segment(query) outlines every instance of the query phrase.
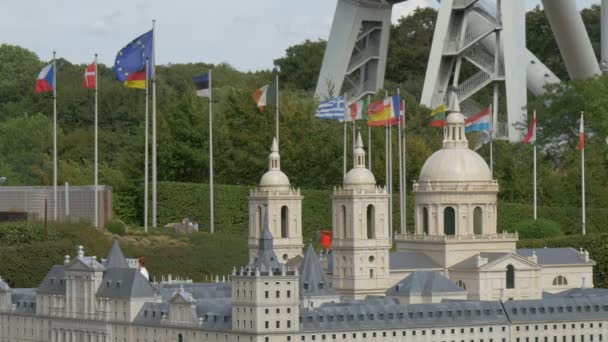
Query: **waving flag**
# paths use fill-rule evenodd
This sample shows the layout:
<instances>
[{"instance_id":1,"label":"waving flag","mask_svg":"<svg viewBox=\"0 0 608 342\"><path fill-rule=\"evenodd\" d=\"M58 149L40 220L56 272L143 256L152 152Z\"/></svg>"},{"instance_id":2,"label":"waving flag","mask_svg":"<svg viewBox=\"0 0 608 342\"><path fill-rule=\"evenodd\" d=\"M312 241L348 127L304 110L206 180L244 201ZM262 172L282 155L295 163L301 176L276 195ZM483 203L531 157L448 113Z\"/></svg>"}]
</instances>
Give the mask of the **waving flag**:
<instances>
[{"instance_id":1,"label":"waving flag","mask_svg":"<svg viewBox=\"0 0 608 342\"><path fill-rule=\"evenodd\" d=\"M536 139L536 123L537 125L536 116L536 112L534 112L534 115L531 122L527 133L523 140L523 143L526 144L531 143L535 143Z\"/></svg>"},{"instance_id":2,"label":"waving flag","mask_svg":"<svg viewBox=\"0 0 608 342\"><path fill-rule=\"evenodd\" d=\"M581 150L585 148L585 142L584 125L584 121L583 114L581 114L580 124L579 129L579 141L576 147L577 150Z\"/></svg>"},{"instance_id":3,"label":"waving flag","mask_svg":"<svg viewBox=\"0 0 608 342\"><path fill-rule=\"evenodd\" d=\"M260 111L264 111L265 107L271 105L276 105L277 93L277 77L271 84L262 87L252 94L252 97L257 106Z\"/></svg>"},{"instance_id":4,"label":"waving flag","mask_svg":"<svg viewBox=\"0 0 608 342\"><path fill-rule=\"evenodd\" d=\"M329 249L331 247L332 237L332 231L330 230L322 230L320 233L320 237L319 241L320 245L324 247L325 249Z\"/></svg>"},{"instance_id":5,"label":"waving flag","mask_svg":"<svg viewBox=\"0 0 608 342\"><path fill-rule=\"evenodd\" d=\"M35 85L35 93L40 93L53 91L54 87L54 75L55 71L54 69L53 62L43 68L40 72L37 78Z\"/></svg>"},{"instance_id":6,"label":"waving flag","mask_svg":"<svg viewBox=\"0 0 608 342\"><path fill-rule=\"evenodd\" d=\"M129 43L119 51L116 57L114 68L115 75L119 81L124 82L126 87L145 89L145 75L146 61L152 59L153 43L153 31L150 30ZM149 68L148 75L152 77L153 68ZM141 75L133 75L139 73Z\"/></svg>"},{"instance_id":7,"label":"waving flag","mask_svg":"<svg viewBox=\"0 0 608 342\"><path fill-rule=\"evenodd\" d=\"M466 124L465 133L484 131L490 131L491 114L490 107L487 107L480 112L470 117L465 120Z\"/></svg>"},{"instance_id":8,"label":"waving flag","mask_svg":"<svg viewBox=\"0 0 608 342\"><path fill-rule=\"evenodd\" d=\"M429 127L436 128L445 126L445 104L444 106L443 104L433 110L430 115L432 118L431 122L429 123Z\"/></svg>"},{"instance_id":9,"label":"waving flag","mask_svg":"<svg viewBox=\"0 0 608 342\"><path fill-rule=\"evenodd\" d=\"M345 96L341 96L336 98L320 103L315 114L316 118L323 119L344 120L345 114Z\"/></svg>"},{"instance_id":10,"label":"waving flag","mask_svg":"<svg viewBox=\"0 0 608 342\"><path fill-rule=\"evenodd\" d=\"M346 121L367 120L368 100L367 96L365 98L356 102L350 103L348 113L349 115L345 116Z\"/></svg>"},{"instance_id":11,"label":"waving flag","mask_svg":"<svg viewBox=\"0 0 608 342\"><path fill-rule=\"evenodd\" d=\"M367 113L368 119L367 123L369 127L378 126L395 125L399 123L401 107L400 95L394 95L394 96L385 98L384 100L374 102L368 105L368 109Z\"/></svg>"},{"instance_id":12,"label":"waving flag","mask_svg":"<svg viewBox=\"0 0 608 342\"><path fill-rule=\"evenodd\" d=\"M210 85L210 80L209 73L205 73L205 74L200 75L192 78L196 88L196 92L197 96L210 98L211 94Z\"/></svg>"},{"instance_id":13,"label":"waving flag","mask_svg":"<svg viewBox=\"0 0 608 342\"><path fill-rule=\"evenodd\" d=\"M86 69L84 75L82 86L87 89L94 89L95 87L96 77L95 62L92 62Z\"/></svg>"}]
</instances>

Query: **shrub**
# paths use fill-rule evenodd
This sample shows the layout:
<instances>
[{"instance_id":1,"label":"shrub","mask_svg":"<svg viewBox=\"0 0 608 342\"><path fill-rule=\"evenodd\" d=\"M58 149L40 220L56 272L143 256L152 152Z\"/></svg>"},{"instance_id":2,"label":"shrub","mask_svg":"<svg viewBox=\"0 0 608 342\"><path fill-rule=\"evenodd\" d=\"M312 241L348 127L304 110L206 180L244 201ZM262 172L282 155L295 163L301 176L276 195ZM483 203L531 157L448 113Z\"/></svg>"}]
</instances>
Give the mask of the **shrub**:
<instances>
[{"instance_id":1,"label":"shrub","mask_svg":"<svg viewBox=\"0 0 608 342\"><path fill-rule=\"evenodd\" d=\"M106 225L106 229L113 234L121 236L125 234L127 232L127 228L126 224L122 221L118 219L111 219Z\"/></svg>"},{"instance_id":2,"label":"shrub","mask_svg":"<svg viewBox=\"0 0 608 342\"><path fill-rule=\"evenodd\" d=\"M44 227L42 223L38 222L7 222L0 224L0 245L8 246L23 243L29 243L44 240ZM49 240L56 240L58 235L50 232L48 235Z\"/></svg>"},{"instance_id":3,"label":"shrub","mask_svg":"<svg viewBox=\"0 0 608 342\"><path fill-rule=\"evenodd\" d=\"M563 235L560 225L556 222L548 219L542 219L540 218L536 220L530 219L523 220L517 223L514 228L519 233L519 237L523 239L540 239L557 237Z\"/></svg>"}]
</instances>

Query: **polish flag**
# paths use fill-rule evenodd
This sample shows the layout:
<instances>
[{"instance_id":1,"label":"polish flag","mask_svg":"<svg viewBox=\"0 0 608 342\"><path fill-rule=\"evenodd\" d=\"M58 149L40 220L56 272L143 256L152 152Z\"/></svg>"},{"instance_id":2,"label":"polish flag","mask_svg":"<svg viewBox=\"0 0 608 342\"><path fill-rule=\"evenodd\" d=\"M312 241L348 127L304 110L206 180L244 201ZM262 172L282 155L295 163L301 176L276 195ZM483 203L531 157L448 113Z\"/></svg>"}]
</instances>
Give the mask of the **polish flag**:
<instances>
[{"instance_id":1,"label":"polish flag","mask_svg":"<svg viewBox=\"0 0 608 342\"><path fill-rule=\"evenodd\" d=\"M43 68L39 74L36 81L35 86L35 93L49 92L54 90L54 65L51 63Z\"/></svg>"},{"instance_id":2,"label":"polish flag","mask_svg":"<svg viewBox=\"0 0 608 342\"><path fill-rule=\"evenodd\" d=\"M584 125L584 121L583 114L581 114L581 117L579 131L579 140L578 144L576 148L577 150L581 150L584 149L585 145Z\"/></svg>"},{"instance_id":3,"label":"polish flag","mask_svg":"<svg viewBox=\"0 0 608 342\"><path fill-rule=\"evenodd\" d=\"M95 61L89 65L85 71L82 85L84 89L85 88L90 89L95 89L96 79Z\"/></svg>"},{"instance_id":4,"label":"polish flag","mask_svg":"<svg viewBox=\"0 0 608 342\"><path fill-rule=\"evenodd\" d=\"M528 131L526 135L523 140L523 143L526 144L531 143L535 143L536 139L536 112L534 112L534 115L529 127Z\"/></svg>"}]
</instances>

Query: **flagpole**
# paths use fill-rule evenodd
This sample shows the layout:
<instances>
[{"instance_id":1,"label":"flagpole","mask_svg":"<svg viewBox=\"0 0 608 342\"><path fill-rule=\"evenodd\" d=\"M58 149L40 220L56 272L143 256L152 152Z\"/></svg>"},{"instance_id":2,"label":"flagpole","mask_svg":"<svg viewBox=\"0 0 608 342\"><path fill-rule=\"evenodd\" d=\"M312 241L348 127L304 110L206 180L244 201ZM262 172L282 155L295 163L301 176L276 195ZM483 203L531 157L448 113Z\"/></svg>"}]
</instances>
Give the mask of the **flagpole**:
<instances>
[{"instance_id":1,"label":"flagpole","mask_svg":"<svg viewBox=\"0 0 608 342\"><path fill-rule=\"evenodd\" d=\"M352 124L352 147L353 155L354 157L354 153L356 142L356 121L357 120L353 119ZM355 166L354 163L354 158L353 161L353 167Z\"/></svg>"},{"instance_id":2,"label":"flagpole","mask_svg":"<svg viewBox=\"0 0 608 342\"><path fill-rule=\"evenodd\" d=\"M279 136L279 88L278 81L279 83L279 78L278 74L276 75L275 76L275 87L276 85L275 91L276 95L275 100L275 127L275 132L277 141L277 145L281 146L280 145Z\"/></svg>"},{"instance_id":3,"label":"flagpole","mask_svg":"<svg viewBox=\"0 0 608 342\"><path fill-rule=\"evenodd\" d=\"M399 167L398 171L399 179L399 198L400 220L400 234L404 234L405 230L404 213L404 205L403 207L404 202L403 193L404 189L403 172L403 159L402 132L401 121L402 119L401 114L401 110L399 107L398 136L398 161ZM399 96L400 94L400 89L396 89Z\"/></svg>"},{"instance_id":4,"label":"flagpole","mask_svg":"<svg viewBox=\"0 0 608 342\"><path fill-rule=\"evenodd\" d=\"M346 174L347 164L347 124L346 120L344 120L343 125L343 176L344 178Z\"/></svg>"},{"instance_id":5,"label":"flagpole","mask_svg":"<svg viewBox=\"0 0 608 342\"><path fill-rule=\"evenodd\" d=\"M152 50L152 228L157 228L157 168L156 127L156 88L155 59L155 20L152 20L152 33L153 37Z\"/></svg>"},{"instance_id":6,"label":"flagpole","mask_svg":"<svg viewBox=\"0 0 608 342\"><path fill-rule=\"evenodd\" d=\"M586 204L585 197L585 148L584 143L581 149L581 169L582 173L581 174L582 196L582 235L585 236L586 234L586 213L585 202ZM580 125L582 129L582 134L584 134L584 112L581 112L581 121ZM579 131L579 136L581 133Z\"/></svg>"},{"instance_id":7,"label":"flagpole","mask_svg":"<svg viewBox=\"0 0 608 342\"><path fill-rule=\"evenodd\" d=\"M57 72L56 63L56 53L57 52L53 51L53 185L54 207L54 220L58 220L58 204L57 181L57 89L56 76Z\"/></svg>"},{"instance_id":8,"label":"flagpole","mask_svg":"<svg viewBox=\"0 0 608 342\"><path fill-rule=\"evenodd\" d=\"M99 229L99 209L98 186L98 73L97 60L98 54L96 53L94 58L95 78L94 101L94 146L94 183L95 189L94 193L95 199L95 213L94 217L95 227Z\"/></svg>"},{"instance_id":9,"label":"flagpole","mask_svg":"<svg viewBox=\"0 0 608 342\"><path fill-rule=\"evenodd\" d=\"M213 132L213 128L212 101L212 69L209 69L209 169L210 205L210 233L213 234L214 232L214 213L213 190ZM277 111L278 114L278 108ZM278 130L278 124L277 127Z\"/></svg>"},{"instance_id":10,"label":"flagpole","mask_svg":"<svg viewBox=\"0 0 608 342\"><path fill-rule=\"evenodd\" d=\"M537 220L537 155L536 138L534 135L533 150L533 187L534 185L533 193L534 197L533 200L534 220ZM533 117L533 121L537 120L536 119L536 111L534 111ZM536 131L536 126L535 124L534 130Z\"/></svg>"},{"instance_id":11,"label":"flagpole","mask_svg":"<svg viewBox=\"0 0 608 342\"><path fill-rule=\"evenodd\" d=\"M372 131L370 126L368 124L368 168L371 172L372 170ZM368 94L368 105L370 97ZM365 115L367 116L367 112Z\"/></svg>"},{"instance_id":12,"label":"flagpole","mask_svg":"<svg viewBox=\"0 0 608 342\"><path fill-rule=\"evenodd\" d=\"M392 216L393 212L392 185L392 170L391 139L391 128L390 124L385 126L385 140L386 144L385 151L386 158L385 162L386 166L386 179L387 191L389 195L389 210L388 214L389 224L389 237L392 242L393 228ZM388 93L389 92L385 91L385 97L388 97Z\"/></svg>"},{"instance_id":13,"label":"flagpole","mask_svg":"<svg viewBox=\"0 0 608 342\"><path fill-rule=\"evenodd\" d=\"M148 216L149 193L149 151L149 79L149 62L146 58L145 74L146 72L145 97L145 141L144 174L144 231L148 233L148 222L149 214Z\"/></svg>"},{"instance_id":14,"label":"flagpole","mask_svg":"<svg viewBox=\"0 0 608 342\"><path fill-rule=\"evenodd\" d=\"M403 106L404 107L402 123L401 122L402 128L402 134L403 140L402 144L403 148L403 187L404 185L403 194L403 201L404 219L403 217L404 225L404 229L403 234L406 234L407 228L407 174L406 169L407 171L407 165L406 160L407 162L406 136L405 113L406 109L404 100L402 100Z\"/></svg>"},{"instance_id":15,"label":"flagpole","mask_svg":"<svg viewBox=\"0 0 608 342\"><path fill-rule=\"evenodd\" d=\"M494 131L493 126L494 122L493 121L493 115L491 118L492 121L490 125L490 164L491 176L493 179L493 168L494 164L493 159L493 135ZM491 112L493 112L493 110L494 106L492 104L491 106Z\"/></svg>"}]
</instances>

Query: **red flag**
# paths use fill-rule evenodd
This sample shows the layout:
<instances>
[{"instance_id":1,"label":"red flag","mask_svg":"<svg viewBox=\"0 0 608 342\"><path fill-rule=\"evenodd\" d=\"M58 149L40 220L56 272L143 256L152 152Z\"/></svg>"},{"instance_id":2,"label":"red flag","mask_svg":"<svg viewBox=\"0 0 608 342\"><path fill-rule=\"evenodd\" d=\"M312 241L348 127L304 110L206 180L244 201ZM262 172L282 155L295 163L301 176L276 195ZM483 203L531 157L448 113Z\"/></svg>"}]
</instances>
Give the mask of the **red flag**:
<instances>
[{"instance_id":1,"label":"red flag","mask_svg":"<svg viewBox=\"0 0 608 342\"><path fill-rule=\"evenodd\" d=\"M528 131L526 135L523 140L523 143L526 144L530 143L535 143L536 137L536 112L534 112L534 115L529 127Z\"/></svg>"},{"instance_id":2,"label":"red flag","mask_svg":"<svg viewBox=\"0 0 608 342\"><path fill-rule=\"evenodd\" d=\"M84 89L85 88L90 89L95 89L96 77L95 63L94 62L89 65L85 71L82 85Z\"/></svg>"},{"instance_id":3,"label":"red flag","mask_svg":"<svg viewBox=\"0 0 608 342\"><path fill-rule=\"evenodd\" d=\"M332 237L332 232L329 230L322 230L320 233L320 238L319 242L325 249L329 249L331 247Z\"/></svg>"},{"instance_id":4,"label":"red flag","mask_svg":"<svg viewBox=\"0 0 608 342\"><path fill-rule=\"evenodd\" d=\"M578 144L576 148L577 150L581 150L584 149L585 145L584 125L584 121L583 114L581 114L581 117L579 131L579 140Z\"/></svg>"}]
</instances>

